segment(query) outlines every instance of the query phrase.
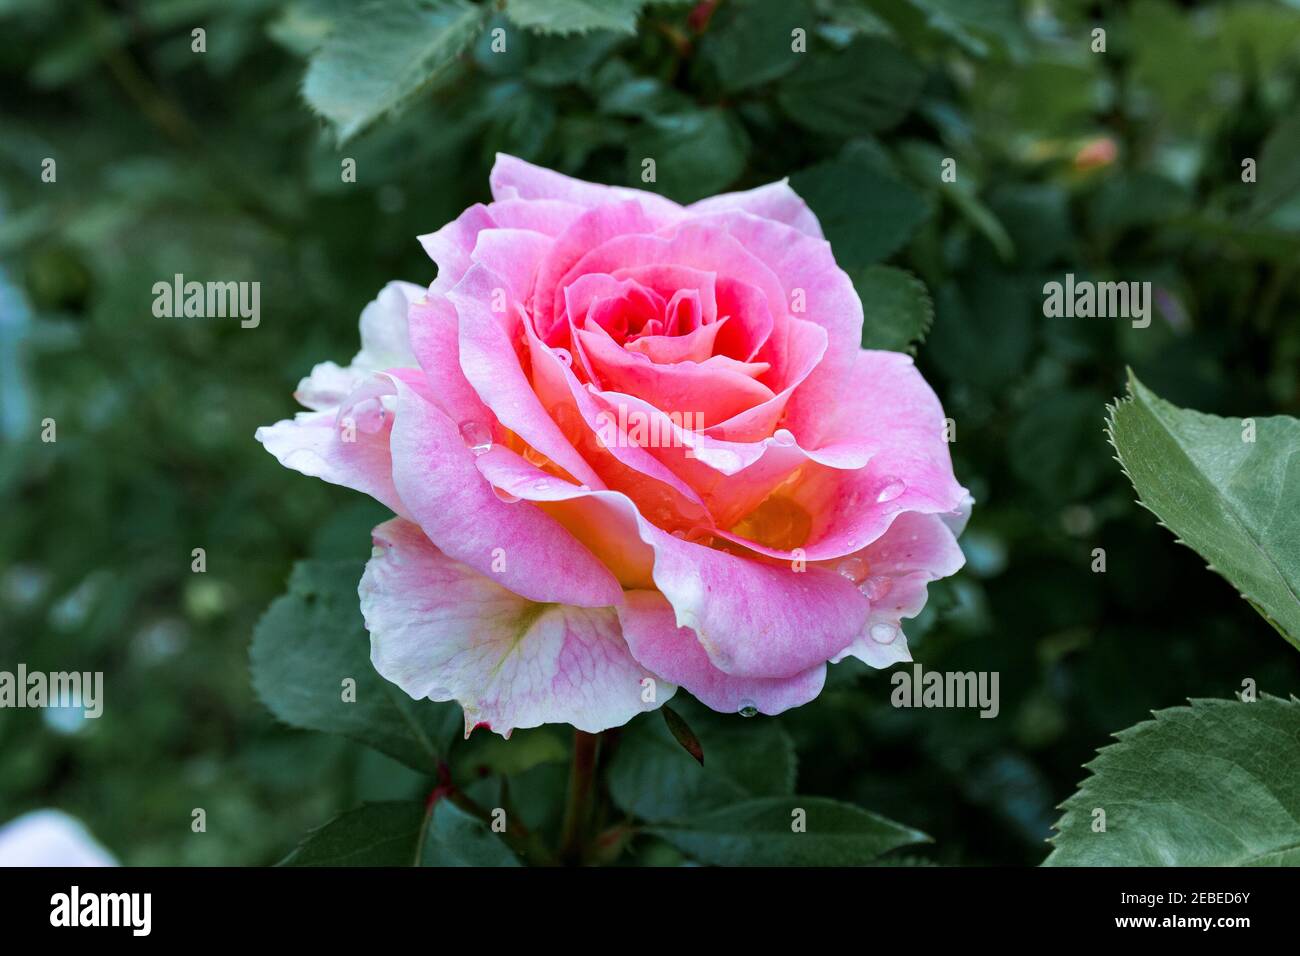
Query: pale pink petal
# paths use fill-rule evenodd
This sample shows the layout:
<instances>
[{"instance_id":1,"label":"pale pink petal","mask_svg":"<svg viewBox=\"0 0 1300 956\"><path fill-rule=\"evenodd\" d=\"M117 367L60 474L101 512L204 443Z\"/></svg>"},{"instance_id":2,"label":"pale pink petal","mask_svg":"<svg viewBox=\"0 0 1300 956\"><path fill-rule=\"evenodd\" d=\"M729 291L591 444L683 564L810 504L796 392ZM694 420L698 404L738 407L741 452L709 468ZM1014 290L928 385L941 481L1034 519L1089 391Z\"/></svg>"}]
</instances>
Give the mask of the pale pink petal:
<instances>
[{"instance_id":1,"label":"pale pink petal","mask_svg":"<svg viewBox=\"0 0 1300 956\"><path fill-rule=\"evenodd\" d=\"M480 723L507 737L515 729L564 722L591 734L622 725L639 713L654 709L673 695L676 688L634 661L622 636L616 612L609 608L584 608L529 601L436 549L416 525L397 518L374 529L375 552L359 585L362 612L371 637L371 659L377 671L415 699L456 700L464 707L467 732ZM647 681L654 681L654 694L646 694Z\"/></svg>"},{"instance_id":2,"label":"pale pink petal","mask_svg":"<svg viewBox=\"0 0 1300 956\"><path fill-rule=\"evenodd\" d=\"M676 217L682 215L682 207L660 195L637 189L604 185L586 182L540 167L506 154L498 153L489 180L493 197L498 201L517 199L533 200L540 199L559 200L591 208L618 201L632 200L659 216Z\"/></svg>"},{"instance_id":3,"label":"pale pink petal","mask_svg":"<svg viewBox=\"0 0 1300 956\"><path fill-rule=\"evenodd\" d=\"M493 202L489 208L493 219L499 227L521 229L542 233L553 238L559 236L581 215L587 211L585 206L559 200L531 200L509 199Z\"/></svg>"},{"instance_id":4,"label":"pale pink petal","mask_svg":"<svg viewBox=\"0 0 1300 956\"><path fill-rule=\"evenodd\" d=\"M389 438L392 427L391 415L387 415L377 428L365 428L352 415L353 409L346 398L338 409L298 413L293 419L258 428L254 436L282 465L295 471L368 494L397 514L406 514L405 509L393 481Z\"/></svg>"},{"instance_id":5,"label":"pale pink petal","mask_svg":"<svg viewBox=\"0 0 1300 956\"><path fill-rule=\"evenodd\" d=\"M459 359L459 328L456 309L442 293L430 291L425 299L411 305L409 317L412 348L423 371L430 399L455 423L480 423L487 431L496 433L492 426L494 418L465 377Z\"/></svg>"},{"instance_id":6,"label":"pale pink petal","mask_svg":"<svg viewBox=\"0 0 1300 956\"><path fill-rule=\"evenodd\" d=\"M928 583L954 574L965 564L964 556L943 516L906 513L899 515L879 539L855 554L834 563L836 570L857 583L859 589L872 603L867 624L858 638L836 660L852 655L877 668L887 667L894 663L911 659L901 620L915 617L926 604Z\"/></svg>"},{"instance_id":7,"label":"pale pink petal","mask_svg":"<svg viewBox=\"0 0 1300 956\"><path fill-rule=\"evenodd\" d=\"M748 191L728 193L700 200L687 207L689 213L704 214L737 210L768 219L784 223L814 238L821 239L823 235L819 222L805 202L788 184L788 180L784 179Z\"/></svg>"},{"instance_id":8,"label":"pale pink petal","mask_svg":"<svg viewBox=\"0 0 1300 956\"><path fill-rule=\"evenodd\" d=\"M294 395L301 404L316 411L336 408L369 374L393 368L414 367L417 363L411 346L408 328L408 310L411 304L424 296L425 289L412 283L394 281L388 283L363 310L360 319L361 348L346 369L330 361L316 365L309 376L301 381Z\"/></svg>"},{"instance_id":9,"label":"pale pink petal","mask_svg":"<svg viewBox=\"0 0 1300 956\"><path fill-rule=\"evenodd\" d=\"M498 228L484 230L479 233L471 257L474 262L483 266L502 279L511 297L524 302L531 293L537 267L555 242L552 238L541 233L527 230Z\"/></svg>"},{"instance_id":10,"label":"pale pink petal","mask_svg":"<svg viewBox=\"0 0 1300 956\"><path fill-rule=\"evenodd\" d=\"M294 393L294 398L304 407L318 411L328 410L336 408L356 386L360 376L353 369L340 367L336 362L329 361L316 364L309 375L300 381Z\"/></svg>"},{"instance_id":11,"label":"pale pink petal","mask_svg":"<svg viewBox=\"0 0 1300 956\"><path fill-rule=\"evenodd\" d=\"M714 666L692 630L677 626L672 606L658 591L627 591L625 604L617 610L624 637L636 660L664 679L684 688L708 707L721 712L758 712L773 715L808 702L819 694L825 682L826 663L816 664L792 677L776 678L737 677L723 672Z\"/></svg>"},{"instance_id":12,"label":"pale pink petal","mask_svg":"<svg viewBox=\"0 0 1300 956\"><path fill-rule=\"evenodd\" d=\"M419 236L418 239L425 251L438 267L438 275L433 287L440 291L445 291L461 279L472 263L471 257L479 232L485 229L495 228L497 224L487 207L479 203L469 207L456 219L430 234Z\"/></svg>"},{"instance_id":13,"label":"pale pink petal","mask_svg":"<svg viewBox=\"0 0 1300 956\"><path fill-rule=\"evenodd\" d=\"M395 368L413 367L417 364L410 343L408 323L408 312L411 304L423 298L426 291L424 287L409 282L391 281L383 288L374 300L366 305L361 314L360 323L361 349L351 362L353 368L367 373Z\"/></svg>"}]
</instances>

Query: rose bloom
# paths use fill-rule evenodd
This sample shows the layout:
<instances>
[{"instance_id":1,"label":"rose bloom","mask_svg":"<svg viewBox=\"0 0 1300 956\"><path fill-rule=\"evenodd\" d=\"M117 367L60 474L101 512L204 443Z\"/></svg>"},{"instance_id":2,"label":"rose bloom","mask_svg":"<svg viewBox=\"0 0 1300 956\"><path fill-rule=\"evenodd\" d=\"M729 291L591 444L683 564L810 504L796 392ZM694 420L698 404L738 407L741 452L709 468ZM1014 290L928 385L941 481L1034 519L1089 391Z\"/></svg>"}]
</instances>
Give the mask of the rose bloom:
<instances>
[{"instance_id":1,"label":"rose bloom","mask_svg":"<svg viewBox=\"0 0 1300 956\"><path fill-rule=\"evenodd\" d=\"M971 499L954 478L940 404L907 355L860 348L864 307L806 205L784 181L683 206L644 191L585 183L502 154L490 175L492 197L420 241L438 269L432 286L391 282L360 315L362 348L349 367L319 364L295 394L308 411L257 431L257 438L286 467L370 494L397 515L373 531L374 550L358 589L376 669L414 698L459 701L469 730L482 723L501 734L554 721L595 733L667 701L679 685L716 711L775 714L817 697L830 664L852 655L878 668L911 658L899 623L924 607L928 582L955 573L964 563L957 542Z\"/></svg>"}]
</instances>

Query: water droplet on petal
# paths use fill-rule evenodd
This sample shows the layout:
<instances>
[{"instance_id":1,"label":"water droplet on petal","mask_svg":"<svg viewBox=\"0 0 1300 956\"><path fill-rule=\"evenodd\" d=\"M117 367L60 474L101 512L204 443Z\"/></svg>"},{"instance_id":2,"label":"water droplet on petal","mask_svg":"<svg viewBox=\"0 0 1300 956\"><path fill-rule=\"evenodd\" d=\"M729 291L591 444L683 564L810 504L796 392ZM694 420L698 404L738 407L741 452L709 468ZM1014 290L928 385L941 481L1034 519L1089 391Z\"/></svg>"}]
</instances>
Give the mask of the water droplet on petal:
<instances>
[{"instance_id":1,"label":"water droplet on petal","mask_svg":"<svg viewBox=\"0 0 1300 956\"><path fill-rule=\"evenodd\" d=\"M904 482L896 478L888 478L876 498L876 503L885 503L896 499L903 494L907 487Z\"/></svg>"},{"instance_id":2,"label":"water droplet on petal","mask_svg":"<svg viewBox=\"0 0 1300 956\"><path fill-rule=\"evenodd\" d=\"M559 360L567 367L572 367L572 355L567 349L561 348L552 349Z\"/></svg>"},{"instance_id":3,"label":"water droplet on petal","mask_svg":"<svg viewBox=\"0 0 1300 956\"><path fill-rule=\"evenodd\" d=\"M498 499L508 504L512 504L518 502L521 498L493 485L493 491Z\"/></svg>"},{"instance_id":4,"label":"water droplet on petal","mask_svg":"<svg viewBox=\"0 0 1300 956\"><path fill-rule=\"evenodd\" d=\"M839 563L836 569L839 574L857 585L865 577L868 571L867 563L861 557L851 557Z\"/></svg>"},{"instance_id":5,"label":"water droplet on petal","mask_svg":"<svg viewBox=\"0 0 1300 956\"><path fill-rule=\"evenodd\" d=\"M741 701L738 710L738 715L748 718L758 715L758 706L752 701L747 699Z\"/></svg>"},{"instance_id":6,"label":"water droplet on petal","mask_svg":"<svg viewBox=\"0 0 1300 956\"><path fill-rule=\"evenodd\" d=\"M878 602L884 599L890 592L892 585L888 578L877 577L867 580L860 584L859 591L872 602Z\"/></svg>"},{"instance_id":7,"label":"water droplet on petal","mask_svg":"<svg viewBox=\"0 0 1300 956\"><path fill-rule=\"evenodd\" d=\"M476 456L481 455L491 450L492 446L492 438L490 429L483 423L471 420L467 420L459 424L459 430L465 444Z\"/></svg>"},{"instance_id":8,"label":"water droplet on petal","mask_svg":"<svg viewBox=\"0 0 1300 956\"><path fill-rule=\"evenodd\" d=\"M773 436L773 441L775 445L782 447L793 447L796 443L795 437L791 432L786 429L778 429Z\"/></svg>"},{"instance_id":9,"label":"water droplet on petal","mask_svg":"<svg viewBox=\"0 0 1300 956\"><path fill-rule=\"evenodd\" d=\"M890 644L895 640L898 634L898 629L890 624L884 622L875 624L870 627L869 634L872 640L880 644Z\"/></svg>"}]
</instances>

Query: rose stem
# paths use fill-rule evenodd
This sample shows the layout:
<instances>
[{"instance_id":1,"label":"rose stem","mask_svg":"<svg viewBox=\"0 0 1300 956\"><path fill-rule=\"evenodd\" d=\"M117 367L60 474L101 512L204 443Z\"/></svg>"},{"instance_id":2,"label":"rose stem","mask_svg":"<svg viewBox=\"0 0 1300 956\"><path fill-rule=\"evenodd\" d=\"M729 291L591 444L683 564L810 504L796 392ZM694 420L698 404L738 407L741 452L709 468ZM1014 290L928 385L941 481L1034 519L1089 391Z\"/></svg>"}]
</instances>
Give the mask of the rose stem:
<instances>
[{"instance_id":1,"label":"rose stem","mask_svg":"<svg viewBox=\"0 0 1300 956\"><path fill-rule=\"evenodd\" d=\"M573 759L570 776L567 803L563 827L561 858L567 865L578 865L582 860L594 779L594 772L600 736L575 729Z\"/></svg>"}]
</instances>

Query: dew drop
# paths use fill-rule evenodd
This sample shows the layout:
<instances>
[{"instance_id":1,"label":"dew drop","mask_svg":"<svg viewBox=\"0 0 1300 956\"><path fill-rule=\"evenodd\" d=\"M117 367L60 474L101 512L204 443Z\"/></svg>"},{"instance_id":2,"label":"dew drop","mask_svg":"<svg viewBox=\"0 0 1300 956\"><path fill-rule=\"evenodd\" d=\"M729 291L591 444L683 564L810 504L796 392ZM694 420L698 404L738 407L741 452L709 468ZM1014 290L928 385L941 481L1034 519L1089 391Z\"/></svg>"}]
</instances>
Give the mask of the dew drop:
<instances>
[{"instance_id":1,"label":"dew drop","mask_svg":"<svg viewBox=\"0 0 1300 956\"><path fill-rule=\"evenodd\" d=\"M889 579L877 577L867 580L860 584L859 591L872 602L878 602L884 599L889 593L892 586Z\"/></svg>"},{"instance_id":2,"label":"dew drop","mask_svg":"<svg viewBox=\"0 0 1300 956\"><path fill-rule=\"evenodd\" d=\"M572 367L572 355L567 349L561 348L555 348L553 350L558 359L567 367Z\"/></svg>"},{"instance_id":3,"label":"dew drop","mask_svg":"<svg viewBox=\"0 0 1300 956\"><path fill-rule=\"evenodd\" d=\"M898 629L892 625L883 622L872 625L869 631L869 634L872 640L880 644L890 644L895 640L898 634Z\"/></svg>"},{"instance_id":4,"label":"dew drop","mask_svg":"<svg viewBox=\"0 0 1300 956\"><path fill-rule=\"evenodd\" d=\"M480 422L471 420L466 420L459 425L459 430L465 444L476 456L481 455L491 450L492 446L492 438L491 433L487 426Z\"/></svg>"},{"instance_id":5,"label":"dew drop","mask_svg":"<svg viewBox=\"0 0 1300 956\"><path fill-rule=\"evenodd\" d=\"M508 504L512 504L518 502L520 498L501 488L493 486L493 491L498 499Z\"/></svg>"},{"instance_id":6,"label":"dew drop","mask_svg":"<svg viewBox=\"0 0 1300 956\"><path fill-rule=\"evenodd\" d=\"M773 440L774 444L780 447L791 447L795 445L796 441L795 437L788 429L778 429L773 436Z\"/></svg>"},{"instance_id":7,"label":"dew drop","mask_svg":"<svg viewBox=\"0 0 1300 956\"><path fill-rule=\"evenodd\" d=\"M867 563L860 557L851 557L839 563L836 569L839 574L855 584L861 582L868 572Z\"/></svg>"},{"instance_id":8,"label":"dew drop","mask_svg":"<svg viewBox=\"0 0 1300 956\"><path fill-rule=\"evenodd\" d=\"M885 503L896 499L903 494L907 487L904 482L896 478L888 478L876 498L876 503Z\"/></svg>"},{"instance_id":9,"label":"dew drop","mask_svg":"<svg viewBox=\"0 0 1300 956\"><path fill-rule=\"evenodd\" d=\"M738 710L738 714L743 717L749 718L758 715L758 710L757 705L752 701L747 699L741 701Z\"/></svg>"}]
</instances>

